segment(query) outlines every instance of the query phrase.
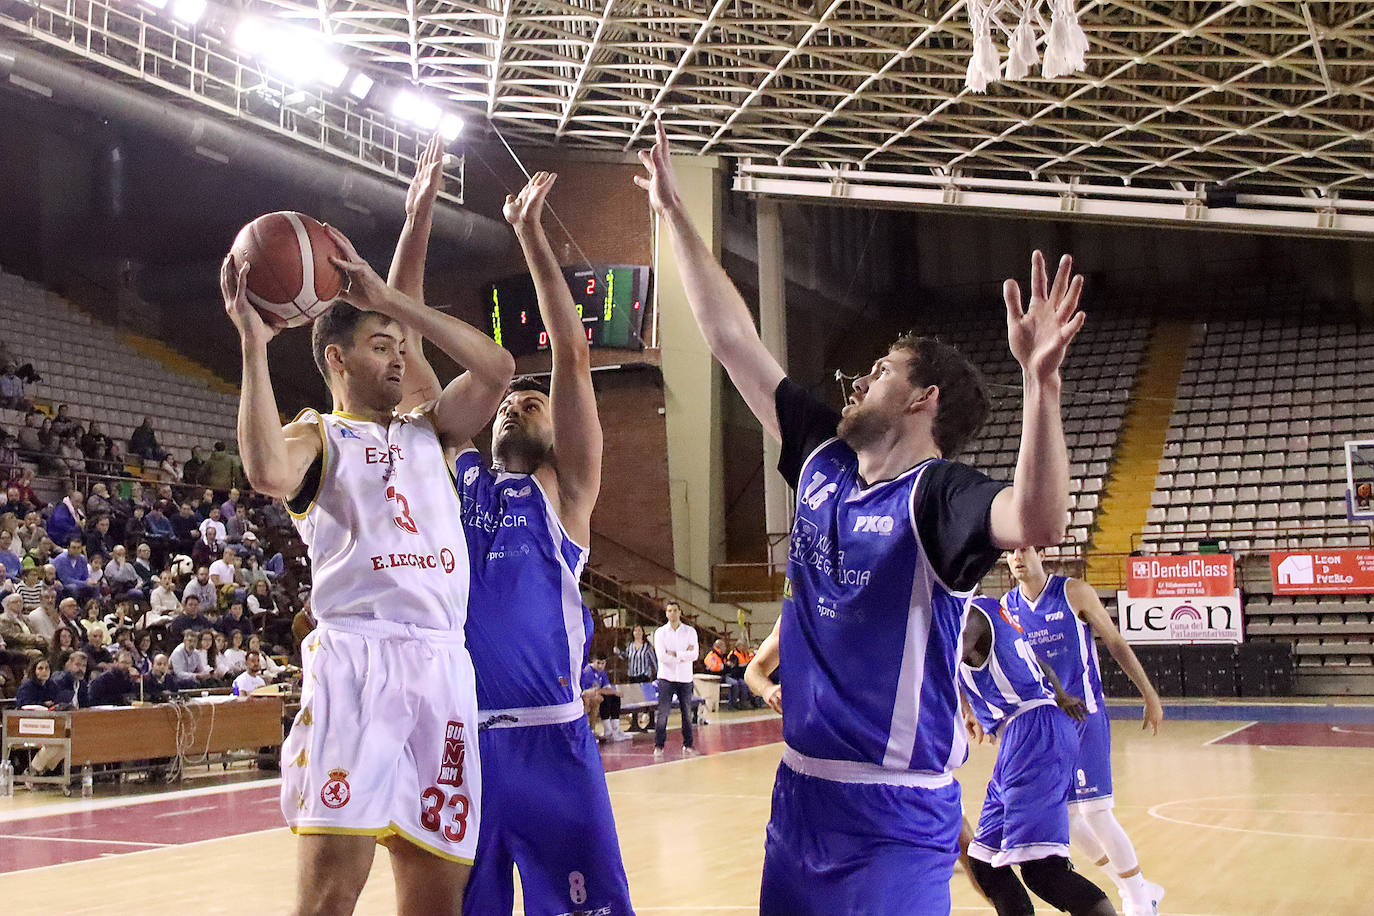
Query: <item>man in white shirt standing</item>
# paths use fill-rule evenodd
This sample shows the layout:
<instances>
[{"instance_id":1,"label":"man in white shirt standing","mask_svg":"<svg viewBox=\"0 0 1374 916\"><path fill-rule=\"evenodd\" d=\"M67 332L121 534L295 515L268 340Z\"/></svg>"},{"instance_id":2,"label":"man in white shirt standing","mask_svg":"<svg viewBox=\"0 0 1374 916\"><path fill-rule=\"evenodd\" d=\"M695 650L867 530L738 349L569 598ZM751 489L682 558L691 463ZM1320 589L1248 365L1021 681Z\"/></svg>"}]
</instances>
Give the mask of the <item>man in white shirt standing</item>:
<instances>
[{"instance_id":1,"label":"man in white shirt standing","mask_svg":"<svg viewBox=\"0 0 1374 916\"><path fill-rule=\"evenodd\" d=\"M665 605L666 624L655 631L653 641L659 664L657 684L658 700L654 754L657 758L665 753L667 720L675 698L681 715L684 757L695 755L690 711L693 680L693 664L697 659L699 647L696 630L681 621L681 608L676 601L668 601Z\"/></svg>"}]
</instances>

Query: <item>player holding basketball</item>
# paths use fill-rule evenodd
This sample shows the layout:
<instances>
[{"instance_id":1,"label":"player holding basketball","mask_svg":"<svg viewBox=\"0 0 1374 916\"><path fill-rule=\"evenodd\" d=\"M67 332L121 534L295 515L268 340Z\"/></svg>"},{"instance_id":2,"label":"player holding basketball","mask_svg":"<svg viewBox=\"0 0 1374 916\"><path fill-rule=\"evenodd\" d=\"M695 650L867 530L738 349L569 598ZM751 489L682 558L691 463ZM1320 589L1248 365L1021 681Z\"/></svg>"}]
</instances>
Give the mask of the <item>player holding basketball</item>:
<instances>
[{"instance_id":1,"label":"player holding basketball","mask_svg":"<svg viewBox=\"0 0 1374 916\"><path fill-rule=\"evenodd\" d=\"M1102 891L1073 870L1068 858L1069 836L1068 805L1079 737L1074 723L1084 718L1083 701L1064 692L1051 668L1039 661L1025 640L1017 621L993 598L977 596L968 601L958 685L971 713L971 731L980 742L985 732L998 740L997 757L975 834L968 848L970 872L1001 916L1033 916L1034 910L1025 886L1059 910L1075 916L1115 916L1116 911ZM1024 887L1011 866L1020 866Z\"/></svg>"},{"instance_id":2,"label":"player holding basketball","mask_svg":"<svg viewBox=\"0 0 1374 916\"><path fill-rule=\"evenodd\" d=\"M514 867L519 868L525 912L546 914L585 913L624 916L633 913L601 759L580 699L580 676L592 625L578 586L590 539L592 511L600 488L602 438L590 368L590 354L581 319L540 222L545 200L557 176L541 172L503 206L529 264L552 351L551 392L522 388L508 393L492 426L493 469L489 469L476 449L463 450L455 462L474 574L466 630L477 678L484 799L482 834L464 902L464 916L511 916L514 904ZM427 214L435 190L420 174L414 186L419 221L410 212L393 267L393 279L406 290L422 283L428 234ZM412 398L423 399L439 384L418 346L408 352L407 375L413 378Z\"/></svg>"},{"instance_id":3,"label":"player holding basketball","mask_svg":"<svg viewBox=\"0 0 1374 916\"><path fill-rule=\"evenodd\" d=\"M258 491L285 499L310 555L313 574L312 606L320 625L303 644L305 674L301 708L283 749L282 812L300 839L295 916L350 914L365 883L378 842L389 848L401 916L458 913L478 835L481 777L474 734L477 717L472 670L463 639L469 576L468 553L444 447L461 447L485 424L514 372L511 356L478 331L387 286L336 230L330 230L344 257L331 259L348 278L343 298L313 323L314 357L329 386L336 411L324 415L309 409L283 428L279 422L266 348L275 332L245 300L249 264L226 259L220 275L226 310L240 333L243 359L238 432L247 479ZM428 336L467 370L428 405L399 415L404 367L404 325Z\"/></svg>"},{"instance_id":4,"label":"player holding basketball","mask_svg":"<svg viewBox=\"0 0 1374 916\"><path fill-rule=\"evenodd\" d=\"M654 149L640 154L649 175L635 178L669 230L692 310L708 343L766 432L782 441L781 471L798 494L780 628L784 753L776 780L767 835L760 911L765 916L818 914L947 915L961 818L959 788L951 773L968 752L955 684L965 600L1003 550L1062 536L1068 517L1068 462L1060 415L1060 364L1083 319L1076 311L1082 283L1065 257L1052 284L1040 253L1035 254L1031 302L1024 310L1015 281L1006 282L1009 343L1024 372L1024 427L1014 484L1008 487L952 460L987 415L987 399L976 369L954 349L929 338L902 337L858 379L840 416L792 382L762 343L744 301L694 229L678 196L662 125Z\"/></svg>"},{"instance_id":5,"label":"player holding basketball","mask_svg":"<svg viewBox=\"0 0 1374 916\"><path fill-rule=\"evenodd\" d=\"M1038 549L1028 546L1007 553L1008 568L1018 584L1004 596L1002 604L1017 617L1034 652L1051 667L1068 690L1082 694L1089 716L1079 724L1080 748L1074 772L1074 796L1069 805L1073 842L1114 879L1121 897L1126 916L1154 916L1165 889L1144 878L1133 845L1114 815L1110 752L1110 725L1103 695L1094 635L1103 640L1108 650L1140 692L1145 702L1143 727L1157 733L1163 718L1163 707L1143 667L1100 602L1095 590L1082 580L1046 575Z\"/></svg>"}]
</instances>

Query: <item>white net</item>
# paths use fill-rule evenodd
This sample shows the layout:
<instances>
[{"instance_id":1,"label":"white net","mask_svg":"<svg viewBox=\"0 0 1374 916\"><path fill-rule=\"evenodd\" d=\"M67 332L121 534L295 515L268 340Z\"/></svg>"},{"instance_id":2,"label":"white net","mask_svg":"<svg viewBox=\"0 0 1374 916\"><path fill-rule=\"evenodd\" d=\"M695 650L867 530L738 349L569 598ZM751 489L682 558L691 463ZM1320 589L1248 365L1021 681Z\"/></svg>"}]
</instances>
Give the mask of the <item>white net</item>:
<instances>
[{"instance_id":1,"label":"white net","mask_svg":"<svg viewBox=\"0 0 1374 916\"><path fill-rule=\"evenodd\" d=\"M1038 63L1045 79L1056 79L1085 69L1088 40L1079 22L1074 0L967 0L974 43L966 77L966 86L975 93L985 92L989 84L1003 80L1014 81L1026 78ZM993 37L995 29L1005 37L1008 51L1004 64ZM1041 61L1038 45L1043 38L1044 54Z\"/></svg>"}]
</instances>

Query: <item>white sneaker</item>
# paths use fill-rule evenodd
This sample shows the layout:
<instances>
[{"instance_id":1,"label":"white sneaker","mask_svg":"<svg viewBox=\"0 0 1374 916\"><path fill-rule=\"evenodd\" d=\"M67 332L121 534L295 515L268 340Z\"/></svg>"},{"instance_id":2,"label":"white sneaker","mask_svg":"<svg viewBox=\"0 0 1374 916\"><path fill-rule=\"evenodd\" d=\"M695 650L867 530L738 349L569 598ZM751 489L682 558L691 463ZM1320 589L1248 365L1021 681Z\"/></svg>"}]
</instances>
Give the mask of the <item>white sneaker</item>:
<instances>
[{"instance_id":1,"label":"white sneaker","mask_svg":"<svg viewBox=\"0 0 1374 916\"><path fill-rule=\"evenodd\" d=\"M683 757L699 756L700 752L693 747L684 747L682 753Z\"/></svg>"},{"instance_id":2,"label":"white sneaker","mask_svg":"<svg viewBox=\"0 0 1374 916\"><path fill-rule=\"evenodd\" d=\"M633 741L633 736L625 732L619 727L615 727L611 732L609 738L613 742Z\"/></svg>"},{"instance_id":3,"label":"white sneaker","mask_svg":"<svg viewBox=\"0 0 1374 916\"><path fill-rule=\"evenodd\" d=\"M1159 905L1165 894L1165 890L1161 885L1147 880L1146 883L1150 900L1148 908L1133 907L1127 903L1124 907L1124 916L1159 916Z\"/></svg>"},{"instance_id":4,"label":"white sneaker","mask_svg":"<svg viewBox=\"0 0 1374 916\"><path fill-rule=\"evenodd\" d=\"M655 747L653 751L653 756L656 758L661 758L665 756L665 749L662 747Z\"/></svg>"}]
</instances>

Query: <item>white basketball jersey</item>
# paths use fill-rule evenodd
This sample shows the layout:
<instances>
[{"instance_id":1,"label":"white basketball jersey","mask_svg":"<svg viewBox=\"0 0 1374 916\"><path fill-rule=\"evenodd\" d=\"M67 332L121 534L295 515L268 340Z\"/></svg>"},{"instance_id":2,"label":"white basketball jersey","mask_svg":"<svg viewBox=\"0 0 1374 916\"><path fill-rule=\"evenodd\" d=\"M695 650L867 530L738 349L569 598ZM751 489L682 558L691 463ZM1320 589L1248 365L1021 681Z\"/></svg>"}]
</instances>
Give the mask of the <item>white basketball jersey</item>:
<instances>
[{"instance_id":1,"label":"white basketball jersey","mask_svg":"<svg viewBox=\"0 0 1374 916\"><path fill-rule=\"evenodd\" d=\"M374 619L461 633L465 624L470 580L469 558L461 521L461 505L436 431L428 415L419 411L393 418L387 426L344 414L324 414L306 409L297 420L318 424L323 444L323 463L317 490L304 512L291 511L297 529L308 547L312 568L312 610L321 622Z\"/></svg>"}]
</instances>

